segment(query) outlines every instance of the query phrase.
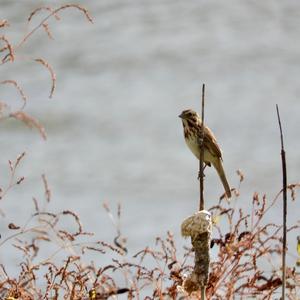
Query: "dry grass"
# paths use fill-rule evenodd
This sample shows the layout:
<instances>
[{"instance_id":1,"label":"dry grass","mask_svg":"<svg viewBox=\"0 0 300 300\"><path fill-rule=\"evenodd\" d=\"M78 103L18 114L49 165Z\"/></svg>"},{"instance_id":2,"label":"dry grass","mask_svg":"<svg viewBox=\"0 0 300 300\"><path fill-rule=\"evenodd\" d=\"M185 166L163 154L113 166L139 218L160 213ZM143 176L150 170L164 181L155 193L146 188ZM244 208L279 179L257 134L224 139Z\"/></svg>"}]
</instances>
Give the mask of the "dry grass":
<instances>
[{"instance_id":1,"label":"dry grass","mask_svg":"<svg viewBox=\"0 0 300 300\"><path fill-rule=\"evenodd\" d=\"M93 22L89 12L82 6L75 4L69 4L61 6L57 8L53 8L49 6L43 6L38 8L31 12L27 20L28 24L30 25L33 18L39 18L42 20L20 39L20 41L15 44L12 43L5 34L0 35L0 65L15 62L18 58L18 52L24 44L29 42L31 36L40 29L44 29L46 31L48 38L52 39L52 35L47 21L53 17L58 23L61 19L58 14L66 10L75 9L81 13L89 22ZM23 122L31 128L36 128L44 139L46 139L46 133L41 123L34 117L25 112L24 111L27 101L27 97L21 85L16 81L12 79L7 79L0 82L2 85L12 85L18 92L22 101L22 105L20 105L19 109L12 111L8 104L9 100L0 102L0 120L4 120L8 118L14 118ZM51 99L55 91L56 83L56 76L54 70L45 58L40 57L28 59L34 62L40 64L46 68L50 72L51 85L49 95ZM4 30L10 23L6 20L0 20L0 28ZM47 12L46 16L41 13Z\"/></svg>"},{"instance_id":2,"label":"dry grass","mask_svg":"<svg viewBox=\"0 0 300 300\"><path fill-rule=\"evenodd\" d=\"M126 243L118 226L121 210L119 205L115 218L108 205L104 205L115 226L116 234L113 244L94 239L94 234L85 231L78 215L70 210L57 212L41 210L38 201L34 200L35 211L24 225L10 223L9 227L14 233L0 243L3 252L13 246L18 249L23 259L18 277L11 277L5 270L5 266L1 265L0 297L4 299L11 297L23 299L106 299L117 294L126 293L129 299L136 298L159 299L173 299L184 298L199 299L198 292L187 296L182 287L185 279L192 270L193 249L177 249L173 236L169 231L164 238L158 237L154 248L147 247L132 256L128 255ZM275 299L281 286L281 273L275 262L280 260L282 249L281 226L270 223L264 224L264 219L268 210L272 209L278 197L268 204L265 196L260 198L256 193L252 200L252 214L246 214L241 210L233 210L228 203L222 203L210 209L217 218L221 218L220 225L216 224L211 247L214 254L210 269L209 282L206 290L208 299L231 299L238 296L240 300L252 297L259 299ZM299 275L294 268L287 268L287 287L288 299L296 299L300 286ZM84 263L90 251L97 253L100 262L103 255L112 257L110 264L96 265L92 263ZM58 249L48 257L43 257L43 251L52 243ZM49 203L51 191L44 175L45 203ZM72 233L63 227L65 217L73 220ZM288 229L290 231L300 228L296 225ZM63 259L56 258L57 254L64 255ZM289 187L293 193L297 186ZM12 173L16 164L12 164Z\"/></svg>"}]
</instances>

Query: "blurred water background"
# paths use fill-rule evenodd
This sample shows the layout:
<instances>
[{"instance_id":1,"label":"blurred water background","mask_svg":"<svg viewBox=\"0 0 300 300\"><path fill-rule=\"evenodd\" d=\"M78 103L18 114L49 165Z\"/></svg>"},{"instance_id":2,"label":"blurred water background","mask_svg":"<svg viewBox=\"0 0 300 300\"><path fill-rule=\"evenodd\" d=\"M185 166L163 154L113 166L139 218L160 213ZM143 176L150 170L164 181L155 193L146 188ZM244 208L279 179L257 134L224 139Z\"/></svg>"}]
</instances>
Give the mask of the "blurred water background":
<instances>
[{"instance_id":1,"label":"blurred water background","mask_svg":"<svg viewBox=\"0 0 300 300\"><path fill-rule=\"evenodd\" d=\"M56 212L69 208L78 213L86 230L96 232L96 238L112 242L116 231L101 204L106 201L114 211L120 201L122 208L121 228L128 241L128 247L133 253L148 245L153 247L156 236L162 236L171 229L179 245L186 243L180 236L180 224L184 218L196 211L198 204L197 161L184 144L181 121L177 116L184 108L200 109L201 84L206 83L206 122L214 132L223 151L225 167L229 181L234 188L238 185L237 169L241 169L246 177L241 188L241 196L235 205L250 211L253 192L266 195L271 201L281 188L280 144L275 104L279 104L283 124L288 164L288 182L298 182L300 162L299 116L300 108L300 1L253 0L249 1L134 0L71 1L83 5L90 11L94 21L92 26L76 9L60 13L62 20L48 22L55 40L49 40L43 30L38 31L17 53L17 63L1 65L0 80L17 79L29 98L26 112L38 118L46 128L48 139L44 142L34 130L30 130L13 120L0 123L1 158L0 163L0 186L8 183L8 162L25 150L27 154L17 174L25 177L25 182L10 192L1 202L1 208L7 216L0 221L0 231L3 239L10 235L7 226L11 221L21 226L33 211L32 197L43 199L42 173L46 173L53 196L48 209ZM27 17L34 8L43 5L59 6L67 1L22 1L0 0L0 17L8 20L11 25L5 31L8 38L16 44L27 30ZM206 195L207 207L217 204L223 189L214 169L206 170ZM53 99L49 100L50 82L47 70L29 59L43 57L51 64L57 75L57 85ZM11 87L1 86L0 98L15 108L21 100ZM9 247L1 255L0 260L4 261L8 270L14 272L20 260ZM299 218L299 204L290 202L289 224L294 224ZM268 215L269 220L280 222L282 208L278 204ZM289 262L294 263L296 232L289 239ZM37 24L41 17L37 15L33 23Z\"/></svg>"}]
</instances>

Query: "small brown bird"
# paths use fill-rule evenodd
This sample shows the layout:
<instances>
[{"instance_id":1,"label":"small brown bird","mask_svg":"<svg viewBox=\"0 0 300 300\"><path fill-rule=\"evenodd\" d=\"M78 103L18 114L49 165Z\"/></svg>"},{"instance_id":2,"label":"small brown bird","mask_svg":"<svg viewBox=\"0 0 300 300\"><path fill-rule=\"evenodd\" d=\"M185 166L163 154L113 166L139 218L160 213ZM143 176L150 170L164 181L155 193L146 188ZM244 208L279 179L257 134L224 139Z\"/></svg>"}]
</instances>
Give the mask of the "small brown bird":
<instances>
[{"instance_id":1,"label":"small brown bird","mask_svg":"<svg viewBox=\"0 0 300 300\"><path fill-rule=\"evenodd\" d=\"M229 198L231 197L231 192L230 187L227 181L222 162L222 153L220 148L211 130L206 126L204 126L204 139L203 143L204 147L204 163L209 166L213 165L217 172L221 180L224 187L226 196ZM188 109L190 110L184 110L179 116L182 120L184 131L184 135L186 143L194 155L200 160L200 141L201 135L202 121L198 114L194 110Z\"/></svg>"}]
</instances>

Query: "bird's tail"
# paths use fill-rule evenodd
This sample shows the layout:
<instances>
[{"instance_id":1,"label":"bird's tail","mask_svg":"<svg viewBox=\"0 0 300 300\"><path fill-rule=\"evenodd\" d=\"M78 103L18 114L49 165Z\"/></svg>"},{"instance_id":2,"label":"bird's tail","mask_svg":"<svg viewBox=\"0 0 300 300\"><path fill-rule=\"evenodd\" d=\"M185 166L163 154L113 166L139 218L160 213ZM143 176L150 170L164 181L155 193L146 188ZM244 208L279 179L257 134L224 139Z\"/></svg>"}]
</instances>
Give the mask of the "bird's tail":
<instances>
[{"instance_id":1,"label":"bird's tail","mask_svg":"<svg viewBox=\"0 0 300 300\"><path fill-rule=\"evenodd\" d=\"M214 166L217 171L220 178L224 187L226 196L229 198L231 198L231 192L230 187L226 178L225 172L223 166L221 159L217 159L219 160L215 160L213 163Z\"/></svg>"}]
</instances>

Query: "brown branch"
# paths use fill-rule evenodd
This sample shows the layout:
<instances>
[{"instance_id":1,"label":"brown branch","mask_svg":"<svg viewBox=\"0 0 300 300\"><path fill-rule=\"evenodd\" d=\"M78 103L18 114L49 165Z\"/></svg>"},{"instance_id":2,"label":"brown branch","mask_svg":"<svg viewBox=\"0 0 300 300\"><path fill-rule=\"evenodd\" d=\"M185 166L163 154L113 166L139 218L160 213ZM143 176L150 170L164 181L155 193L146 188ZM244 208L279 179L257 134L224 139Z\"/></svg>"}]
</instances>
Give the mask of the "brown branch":
<instances>
[{"instance_id":1,"label":"brown branch","mask_svg":"<svg viewBox=\"0 0 300 300\"><path fill-rule=\"evenodd\" d=\"M278 105L276 103L276 106L278 121L280 131L281 149L282 170L283 192L283 241L282 262L282 295L281 299L284 300L285 298L286 276L286 260L287 238L287 227L286 223L287 219L287 175L286 162L284 146L283 140L283 136L281 122L280 118Z\"/></svg>"},{"instance_id":2,"label":"brown branch","mask_svg":"<svg viewBox=\"0 0 300 300\"><path fill-rule=\"evenodd\" d=\"M205 90L205 84L203 84L202 89L202 125L201 130L200 147L200 151L199 170L200 190L200 197L199 210L204 210L204 150L203 146L204 140L204 110Z\"/></svg>"},{"instance_id":3,"label":"brown branch","mask_svg":"<svg viewBox=\"0 0 300 300\"><path fill-rule=\"evenodd\" d=\"M208 233L206 233L201 235L201 238L197 238L196 241L192 241L194 248L198 247L195 247L194 243L201 245L201 251L195 253L195 267L194 272L198 274L199 278L203 277L203 281L201 287L201 299L204 300L206 299L206 286L208 281L209 269L209 260L210 262L209 251L210 237ZM205 83L202 86L202 108L201 113L202 125L201 129L200 150L199 170L200 174L200 196L199 211L204 210L204 151L204 113L205 91Z\"/></svg>"}]
</instances>

